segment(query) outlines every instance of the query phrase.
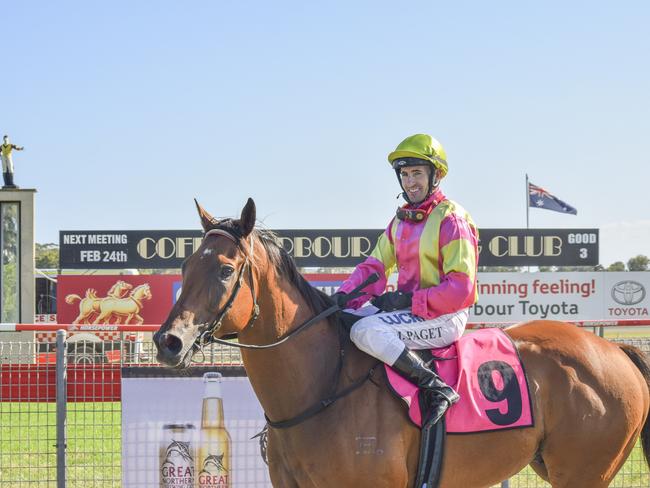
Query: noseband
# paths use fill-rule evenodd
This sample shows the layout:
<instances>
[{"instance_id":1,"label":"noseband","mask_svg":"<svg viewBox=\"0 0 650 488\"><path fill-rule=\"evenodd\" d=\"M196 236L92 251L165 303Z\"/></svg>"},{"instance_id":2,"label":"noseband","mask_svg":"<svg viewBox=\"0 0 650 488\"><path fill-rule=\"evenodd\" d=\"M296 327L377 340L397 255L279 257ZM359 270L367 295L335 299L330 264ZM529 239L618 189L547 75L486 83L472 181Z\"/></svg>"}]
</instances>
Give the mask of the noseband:
<instances>
[{"instance_id":1,"label":"noseband","mask_svg":"<svg viewBox=\"0 0 650 488\"><path fill-rule=\"evenodd\" d=\"M237 281L228 300L222 309L212 321L198 324L199 328L205 328L196 340L195 345L199 348L217 340L214 336L222 326L222 322L225 316L232 306L242 286L246 270L248 270L251 292L253 300L253 308L248 322L246 327L252 326L260 313L260 308L257 302L257 298L252 268L250 260L253 256L254 246L253 236L251 234L250 239L250 255L245 254L245 260L239 271ZM240 239L233 232L219 228L208 231L204 236L204 240L210 236L223 236L233 241L241 249Z\"/></svg>"}]
</instances>

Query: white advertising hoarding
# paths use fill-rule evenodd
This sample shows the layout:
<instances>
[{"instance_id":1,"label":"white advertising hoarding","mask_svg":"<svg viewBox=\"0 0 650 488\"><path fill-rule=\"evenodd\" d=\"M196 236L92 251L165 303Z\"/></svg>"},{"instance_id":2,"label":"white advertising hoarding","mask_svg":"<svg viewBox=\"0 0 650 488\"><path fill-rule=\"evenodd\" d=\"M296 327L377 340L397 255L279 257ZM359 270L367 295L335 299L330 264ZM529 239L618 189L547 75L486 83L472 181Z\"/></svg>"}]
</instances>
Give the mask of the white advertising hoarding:
<instances>
[{"instance_id":1,"label":"white advertising hoarding","mask_svg":"<svg viewBox=\"0 0 650 488\"><path fill-rule=\"evenodd\" d=\"M471 308L469 321L473 323L498 322L518 322L539 319L576 321L591 320L649 320L650 300L646 291L650 289L650 272L552 272L548 273L479 273L478 278L479 302Z\"/></svg>"},{"instance_id":2,"label":"white advertising hoarding","mask_svg":"<svg viewBox=\"0 0 650 488\"><path fill-rule=\"evenodd\" d=\"M160 368L150 368L158 371L157 377L122 377L122 442L123 488L165 488L175 486L190 488L209 486L213 488L266 488L271 486L268 469L261 456L259 438L254 438L265 426L265 418L247 377L225 377L219 383L221 408L205 401L206 385L203 377L160 377ZM223 421L222 438L229 438L221 443L220 452L208 459L200 453L206 437L206 417L214 423L217 416ZM210 460L214 469L210 472Z\"/></svg>"}]
</instances>

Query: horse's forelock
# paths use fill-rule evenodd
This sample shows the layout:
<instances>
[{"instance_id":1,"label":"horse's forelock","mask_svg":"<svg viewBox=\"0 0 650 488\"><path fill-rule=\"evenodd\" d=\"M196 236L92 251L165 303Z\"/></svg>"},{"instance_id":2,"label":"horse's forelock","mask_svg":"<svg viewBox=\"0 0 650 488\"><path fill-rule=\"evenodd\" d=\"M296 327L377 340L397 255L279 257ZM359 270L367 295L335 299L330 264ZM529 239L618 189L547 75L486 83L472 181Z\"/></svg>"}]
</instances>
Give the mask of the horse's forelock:
<instances>
[{"instance_id":1,"label":"horse's forelock","mask_svg":"<svg viewBox=\"0 0 650 488\"><path fill-rule=\"evenodd\" d=\"M231 235L235 239L233 240L239 241L243 239L244 235L239 221L231 218L226 218L216 223L209 228L205 230L204 236L208 236L211 231L222 231L227 233Z\"/></svg>"}]
</instances>

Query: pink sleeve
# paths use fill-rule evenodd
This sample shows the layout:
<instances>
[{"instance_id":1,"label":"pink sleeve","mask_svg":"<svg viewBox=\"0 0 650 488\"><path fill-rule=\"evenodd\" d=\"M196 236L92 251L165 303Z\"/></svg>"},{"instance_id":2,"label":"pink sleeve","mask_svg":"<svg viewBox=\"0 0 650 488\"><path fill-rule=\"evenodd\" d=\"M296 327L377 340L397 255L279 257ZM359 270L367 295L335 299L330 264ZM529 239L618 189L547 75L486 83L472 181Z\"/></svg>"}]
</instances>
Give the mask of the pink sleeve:
<instances>
[{"instance_id":1,"label":"pink sleeve","mask_svg":"<svg viewBox=\"0 0 650 488\"><path fill-rule=\"evenodd\" d=\"M357 266L350 277L342 285L338 291L348 293L360 285L371 275L377 273L379 276L379 280L364 288L366 294L356 299L352 300L348 303L349 307L355 309L359 308L370 299L383 293L386 287L387 279L395 264L395 250L391 232L394 218L384 232L380 235L376 244L370 255L366 260Z\"/></svg>"},{"instance_id":2,"label":"pink sleeve","mask_svg":"<svg viewBox=\"0 0 650 488\"><path fill-rule=\"evenodd\" d=\"M381 294L385 289L387 281L384 264L374 257L370 255L366 260L357 266L352 274L341 286L338 291L346 293L350 292L366 280L371 275L375 273L379 274L379 280L363 289L367 293L356 299L352 300L347 304L349 308L357 309L373 297Z\"/></svg>"},{"instance_id":3,"label":"pink sleeve","mask_svg":"<svg viewBox=\"0 0 650 488\"><path fill-rule=\"evenodd\" d=\"M474 297L475 285L468 275L459 272L447 274L439 285L428 288L415 291L413 295L412 310L415 315L427 319L432 319L446 314L453 313L468 307L474 303Z\"/></svg>"}]
</instances>

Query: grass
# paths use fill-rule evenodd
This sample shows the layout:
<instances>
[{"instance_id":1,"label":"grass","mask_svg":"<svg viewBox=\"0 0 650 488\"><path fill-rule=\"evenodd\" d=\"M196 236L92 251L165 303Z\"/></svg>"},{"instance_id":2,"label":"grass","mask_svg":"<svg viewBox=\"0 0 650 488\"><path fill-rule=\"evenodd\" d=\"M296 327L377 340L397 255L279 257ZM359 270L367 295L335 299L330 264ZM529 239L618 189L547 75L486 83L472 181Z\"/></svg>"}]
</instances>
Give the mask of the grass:
<instances>
[{"instance_id":1,"label":"grass","mask_svg":"<svg viewBox=\"0 0 650 488\"><path fill-rule=\"evenodd\" d=\"M0 402L0 486L56 487L56 407L55 403ZM108 402L102 403L87 402L83 403L68 403L67 430L67 486L71 488L94 487L108 488L121 486L121 406L119 402Z\"/></svg>"},{"instance_id":2,"label":"grass","mask_svg":"<svg viewBox=\"0 0 650 488\"><path fill-rule=\"evenodd\" d=\"M641 445L638 442L624 465L610 485L612 488L616 487L621 488L646 488L650 486L650 472L643 456ZM549 488L551 485L545 482L528 466L514 477L509 480L509 488ZM499 488L501 485L496 485L492 488ZM586 465L584 469L590 469Z\"/></svg>"},{"instance_id":3,"label":"grass","mask_svg":"<svg viewBox=\"0 0 650 488\"><path fill-rule=\"evenodd\" d=\"M25 486L43 488L56 488L56 406L52 403L22 403L0 402L0 487ZM71 488L116 488L121 486L121 406L119 402L91 403L68 403L67 440L67 486ZM640 445L637 446L611 486L623 488L650 487L650 473L643 457ZM535 487L549 487L529 467L510 480L510 488Z\"/></svg>"}]
</instances>

